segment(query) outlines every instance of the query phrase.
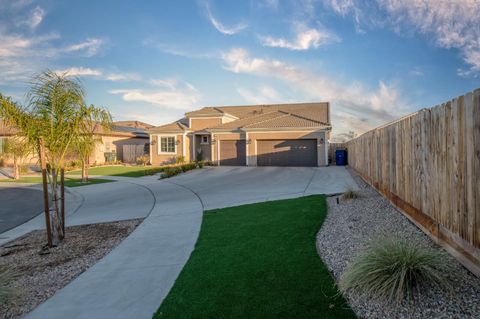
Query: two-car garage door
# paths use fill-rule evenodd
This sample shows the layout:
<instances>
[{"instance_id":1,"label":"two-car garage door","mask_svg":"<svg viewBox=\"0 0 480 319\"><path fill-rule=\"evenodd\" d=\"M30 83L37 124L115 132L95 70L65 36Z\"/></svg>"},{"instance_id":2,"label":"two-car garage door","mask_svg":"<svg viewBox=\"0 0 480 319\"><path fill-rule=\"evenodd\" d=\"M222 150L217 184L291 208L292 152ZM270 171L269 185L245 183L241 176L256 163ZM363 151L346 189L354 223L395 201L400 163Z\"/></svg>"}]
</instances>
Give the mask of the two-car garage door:
<instances>
[{"instance_id":1,"label":"two-car garage door","mask_svg":"<svg viewBox=\"0 0 480 319\"><path fill-rule=\"evenodd\" d=\"M281 140L256 140L257 162L257 166L317 166L317 139L285 139ZM220 165L225 166L242 166L246 165L246 147L245 140L220 140Z\"/></svg>"},{"instance_id":2,"label":"two-car garage door","mask_svg":"<svg viewBox=\"0 0 480 319\"><path fill-rule=\"evenodd\" d=\"M317 139L286 139L284 140L257 140L257 166L317 166Z\"/></svg>"}]
</instances>

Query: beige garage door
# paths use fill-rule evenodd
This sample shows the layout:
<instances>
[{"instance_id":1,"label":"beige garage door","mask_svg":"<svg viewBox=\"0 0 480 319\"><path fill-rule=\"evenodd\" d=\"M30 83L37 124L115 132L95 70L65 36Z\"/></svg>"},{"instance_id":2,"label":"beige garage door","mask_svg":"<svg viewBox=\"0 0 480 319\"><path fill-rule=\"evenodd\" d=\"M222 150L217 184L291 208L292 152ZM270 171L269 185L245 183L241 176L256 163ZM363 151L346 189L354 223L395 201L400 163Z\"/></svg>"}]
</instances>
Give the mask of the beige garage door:
<instances>
[{"instance_id":1,"label":"beige garage door","mask_svg":"<svg viewBox=\"0 0 480 319\"><path fill-rule=\"evenodd\" d=\"M295 166L299 167L306 166L317 166L317 139L299 139L295 140L257 140L257 166Z\"/></svg>"},{"instance_id":2,"label":"beige garage door","mask_svg":"<svg viewBox=\"0 0 480 319\"><path fill-rule=\"evenodd\" d=\"M245 140L220 140L220 165L227 166L246 166L246 147Z\"/></svg>"}]
</instances>

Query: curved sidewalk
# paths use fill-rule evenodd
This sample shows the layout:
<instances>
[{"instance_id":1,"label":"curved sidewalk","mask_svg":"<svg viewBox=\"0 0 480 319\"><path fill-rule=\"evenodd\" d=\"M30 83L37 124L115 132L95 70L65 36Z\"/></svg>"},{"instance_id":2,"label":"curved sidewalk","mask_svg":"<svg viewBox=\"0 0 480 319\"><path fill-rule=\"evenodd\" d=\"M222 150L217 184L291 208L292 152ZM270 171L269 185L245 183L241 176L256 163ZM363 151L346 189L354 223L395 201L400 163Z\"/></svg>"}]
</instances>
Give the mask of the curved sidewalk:
<instances>
[{"instance_id":1,"label":"curved sidewalk","mask_svg":"<svg viewBox=\"0 0 480 319\"><path fill-rule=\"evenodd\" d=\"M150 214L137 229L109 254L53 296L28 314L25 318L83 318L87 319L102 318L150 318L168 293L178 275L192 252L200 230L203 208L198 198L190 191L182 187L167 183L160 183L156 180L152 182L142 182L144 186L149 188L155 196L156 203Z\"/></svg>"}]
</instances>

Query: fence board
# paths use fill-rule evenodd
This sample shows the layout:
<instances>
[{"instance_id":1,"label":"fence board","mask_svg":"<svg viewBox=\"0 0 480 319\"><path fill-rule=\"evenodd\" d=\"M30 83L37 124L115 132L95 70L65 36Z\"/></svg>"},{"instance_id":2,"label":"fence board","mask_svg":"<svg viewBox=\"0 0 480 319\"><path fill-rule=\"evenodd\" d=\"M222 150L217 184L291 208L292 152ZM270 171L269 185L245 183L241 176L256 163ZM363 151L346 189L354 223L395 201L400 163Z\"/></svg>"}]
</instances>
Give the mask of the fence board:
<instances>
[{"instance_id":1,"label":"fence board","mask_svg":"<svg viewBox=\"0 0 480 319\"><path fill-rule=\"evenodd\" d=\"M348 142L349 158L350 166L394 203L419 226L451 251L470 269L480 275L480 89L432 108L423 110L394 122L368 132Z\"/></svg>"}]
</instances>

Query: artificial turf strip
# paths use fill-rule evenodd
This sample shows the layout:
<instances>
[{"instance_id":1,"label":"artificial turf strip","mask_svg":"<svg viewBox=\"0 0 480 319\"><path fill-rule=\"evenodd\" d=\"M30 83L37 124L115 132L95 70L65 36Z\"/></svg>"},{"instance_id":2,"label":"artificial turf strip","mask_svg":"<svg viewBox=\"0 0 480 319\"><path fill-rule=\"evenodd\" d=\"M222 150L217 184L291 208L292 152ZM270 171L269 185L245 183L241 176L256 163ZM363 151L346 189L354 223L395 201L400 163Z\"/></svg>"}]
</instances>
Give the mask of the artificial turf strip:
<instances>
[{"instance_id":1,"label":"artificial turf strip","mask_svg":"<svg viewBox=\"0 0 480 319\"><path fill-rule=\"evenodd\" d=\"M321 194L297 199L275 201L215 210L205 212L199 239L191 256L169 294L153 318L357 318L336 288L333 278L317 253L315 243L316 235L326 216L327 209L325 197Z\"/></svg>"}]
</instances>

